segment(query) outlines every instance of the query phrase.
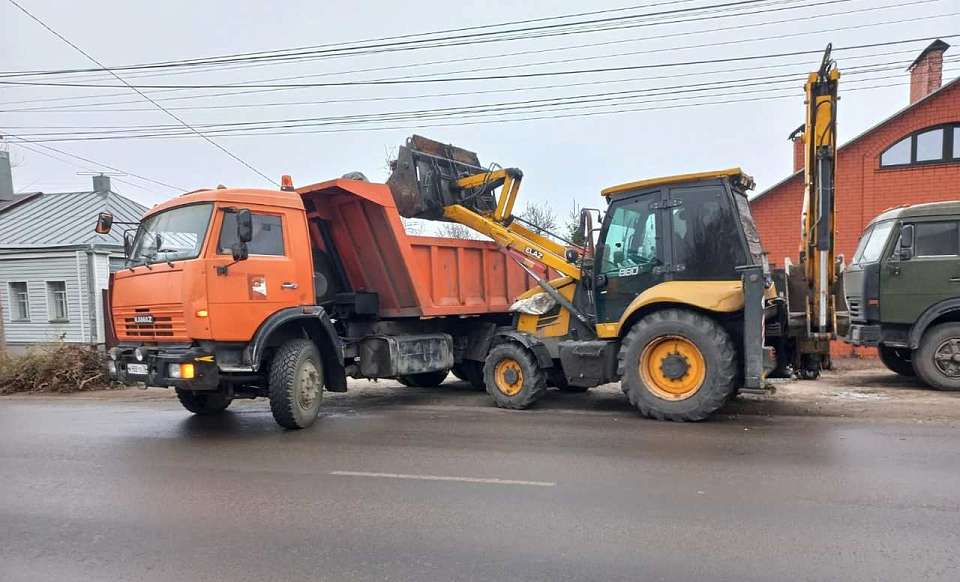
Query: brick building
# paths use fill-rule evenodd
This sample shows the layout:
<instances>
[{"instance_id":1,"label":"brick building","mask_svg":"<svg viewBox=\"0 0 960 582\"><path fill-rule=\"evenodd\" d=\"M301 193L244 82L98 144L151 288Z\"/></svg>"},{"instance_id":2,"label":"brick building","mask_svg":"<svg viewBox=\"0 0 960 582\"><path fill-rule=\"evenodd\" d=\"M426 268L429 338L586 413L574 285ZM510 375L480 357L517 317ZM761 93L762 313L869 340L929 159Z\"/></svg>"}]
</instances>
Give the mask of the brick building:
<instances>
[{"instance_id":1,"label":"brick building","mask_svg":"<svg viewBox=\"0 0 960 582\"><path fill-rule=\"evenodd\" d=\"M864 226L883 210L899 205L954 199L960 199L960 77L942 86L943 54L950 46L938 39L927 47L910 66L910 104L840 147L838 152L836 205L837 223L837 253L851 258ZM796 263L800 241L800 216L803 192L803 159L802 144L794 142L794 174L753 198L751 208L771 262L782 265L785 256Z\"/></svg>"}]
</instances>

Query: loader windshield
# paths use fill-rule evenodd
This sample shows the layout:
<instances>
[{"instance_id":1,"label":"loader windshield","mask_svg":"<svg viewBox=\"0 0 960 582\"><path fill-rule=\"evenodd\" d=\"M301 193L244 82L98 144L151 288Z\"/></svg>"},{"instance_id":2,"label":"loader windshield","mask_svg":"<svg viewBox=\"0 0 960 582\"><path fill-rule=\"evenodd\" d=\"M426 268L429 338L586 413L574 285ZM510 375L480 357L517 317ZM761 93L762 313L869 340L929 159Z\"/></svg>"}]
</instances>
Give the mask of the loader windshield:
<instances>
[{"instance_id":1,"label":"loader windshield","mask_svg":"<svg viewBox=\"0 0 960 582\"><path fill-rule=\"evenodd\" d=\"M141 223L134 238L129 259L132 264L150 263L160 261L171 261L195 258L199 255L212 213L212 204L204 203L173 208L150 216Z\"/></svg>"}]
</instances>

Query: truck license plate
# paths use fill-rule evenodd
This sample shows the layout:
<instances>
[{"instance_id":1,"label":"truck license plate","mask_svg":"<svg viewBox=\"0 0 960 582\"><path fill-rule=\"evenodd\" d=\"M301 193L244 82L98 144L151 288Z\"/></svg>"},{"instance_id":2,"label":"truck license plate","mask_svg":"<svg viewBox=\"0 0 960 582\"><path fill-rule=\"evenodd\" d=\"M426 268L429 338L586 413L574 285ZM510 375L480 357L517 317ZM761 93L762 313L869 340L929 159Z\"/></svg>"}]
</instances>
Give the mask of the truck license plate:
<instances>
[{"instance_id":1,"label":"truck license plate","mask_svg":"<svg viewBox=\"0 0 960 582\"><path fill-rule=\"evenodd\" d=\"M136 375L144 375L144 376L148 374L148 365L146 364L129 363L127 366L128 373Z\"/></svg>"}]
</instances>

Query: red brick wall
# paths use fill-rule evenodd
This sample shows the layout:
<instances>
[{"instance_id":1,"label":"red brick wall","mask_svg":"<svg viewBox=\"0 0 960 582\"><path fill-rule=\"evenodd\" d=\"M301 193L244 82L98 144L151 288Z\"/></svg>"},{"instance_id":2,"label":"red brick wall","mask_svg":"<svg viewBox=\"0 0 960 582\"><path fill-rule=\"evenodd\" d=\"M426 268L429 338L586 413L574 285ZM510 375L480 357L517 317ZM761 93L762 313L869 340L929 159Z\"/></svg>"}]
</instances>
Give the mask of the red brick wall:
<instances>
[{"instance_id":1,"label":"red brick wall","mask_svg":"<svg viewBox=\"0 0 960 582\"><path fill-rule=\"evenodd\" d=\"M837 254L841 254L849 261L865 225L879 213L894 206L955 199L960 199L960 162L887 169L879 169L879 157L882 151L906 135L929 126L951 122L960 122L960 83L956 83L856 141L841 148L838 155L837 180ZM782 267L784 257L789 257L796 264L800 241L800 216L802 201L803 175L799 174L788 179L751 203L752 212L771 262Z\"/></svg>"}]
</instances>

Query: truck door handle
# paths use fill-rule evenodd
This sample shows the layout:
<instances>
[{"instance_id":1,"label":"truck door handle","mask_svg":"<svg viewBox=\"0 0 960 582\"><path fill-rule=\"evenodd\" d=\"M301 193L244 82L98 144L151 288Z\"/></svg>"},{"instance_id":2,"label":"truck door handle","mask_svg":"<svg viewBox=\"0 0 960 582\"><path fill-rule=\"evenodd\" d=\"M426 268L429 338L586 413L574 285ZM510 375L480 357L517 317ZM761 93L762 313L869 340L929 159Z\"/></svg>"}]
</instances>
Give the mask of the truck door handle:
<instances>
[{"instance_id":1,"label":"truck door handle","mask_svg":"<svg viewBox=\"0 0 960 582\"><path fill-rule=\"evenodd\" d=\"M951 277L949 280L950 282L955 283L960 283L960 277Z\"/></svg>"},{"instance_id":2,"label":"truck door handle","mask_svg":"<svg viewBox=\"0 0 960 582\"><path fill-rule=\"evenodd\" d=\"M283 282L281 285L282 288L287 289L297 289L298 285L296 283L288 282Z\"/></svg>"}]
</instances>

